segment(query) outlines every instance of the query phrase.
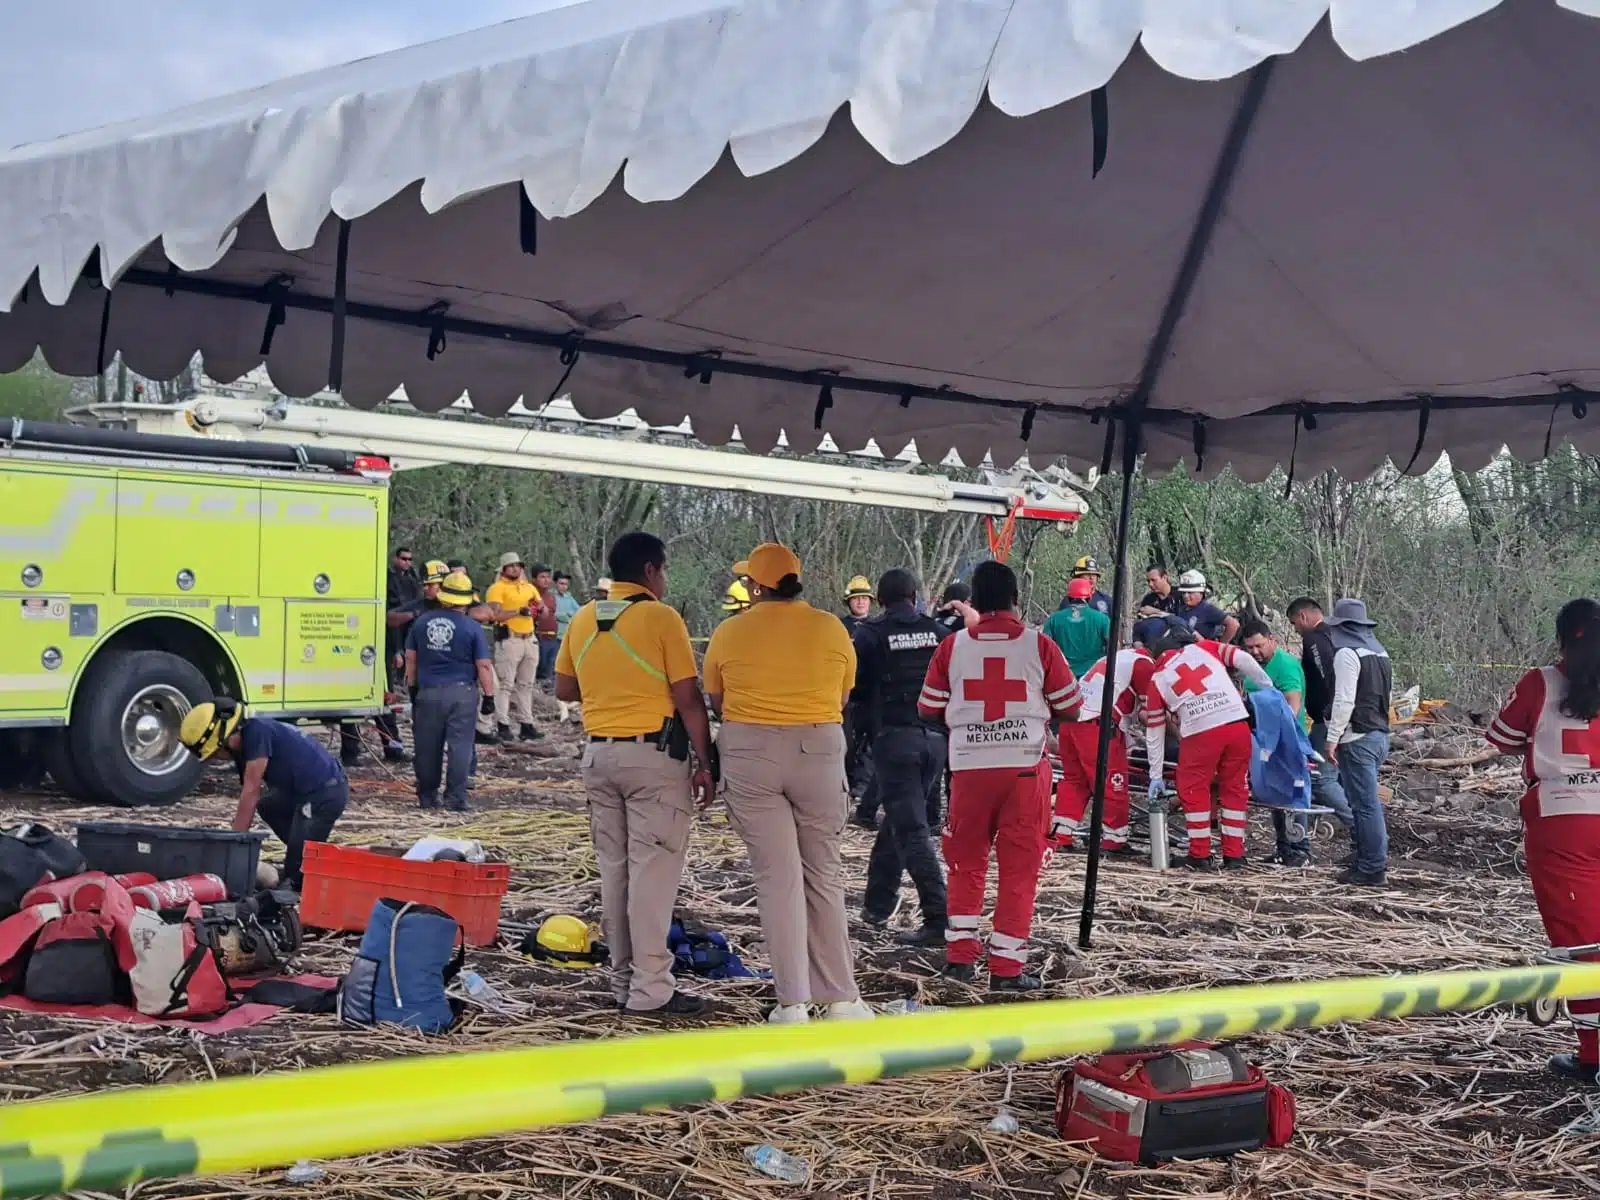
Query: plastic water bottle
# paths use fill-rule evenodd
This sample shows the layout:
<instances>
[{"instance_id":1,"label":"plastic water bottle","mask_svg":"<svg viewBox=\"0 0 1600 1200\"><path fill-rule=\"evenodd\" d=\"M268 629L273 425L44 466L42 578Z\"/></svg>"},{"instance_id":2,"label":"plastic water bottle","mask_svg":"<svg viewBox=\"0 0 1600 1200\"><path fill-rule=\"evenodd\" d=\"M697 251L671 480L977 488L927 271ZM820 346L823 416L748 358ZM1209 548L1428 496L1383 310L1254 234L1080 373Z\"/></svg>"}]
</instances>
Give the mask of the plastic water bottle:
<instances>
[{"instance_id":1,"label":"plastic water bottle","mask_svg":"<svg viewBox=\"0 0 1600 1200\"><path fill-rule=\"evenodd\" d=\"M477 973L472 971L463 971L460 976L463 989L470 998L482 1007L491 1009L499 1007L504 1004L504 998L497 990Z\"/></svg>"},{"instance_id":2,"label":"plastic water bottle","mask_svg":"<svg viewBox=\"0 0 1600 1200\"><path fill-rule=\"evenodd\" d=\"M1148 824L1150 843L1150 861L1153 868L1164 870L1170 866L1167 825L1166 795L1164 791L1156 800L1151 802L1148 812Z\"/></svg>"},{"instance_id":3,"label":"plastic water bottle","mask_svg":"<svg viewBox=\"0 0 1600 1200\"><path fill-rule=\"evenodd\" d=\"M790 1155L769 1144L746 1147L743 1153L746 1161L758 1171L771 1177L792 1185L805 1185L810 1179L809 1165L803 1160Z\"/></svg>"}]
</instances>

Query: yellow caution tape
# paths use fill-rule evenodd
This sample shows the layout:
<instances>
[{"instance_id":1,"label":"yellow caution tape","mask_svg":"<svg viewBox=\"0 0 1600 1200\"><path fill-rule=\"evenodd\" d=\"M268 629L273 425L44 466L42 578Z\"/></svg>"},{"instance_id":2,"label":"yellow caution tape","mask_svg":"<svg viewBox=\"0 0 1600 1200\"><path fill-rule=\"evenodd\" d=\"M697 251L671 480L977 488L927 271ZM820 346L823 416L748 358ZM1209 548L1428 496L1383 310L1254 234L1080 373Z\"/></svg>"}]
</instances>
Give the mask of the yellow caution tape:
<instances>
[{"instance_id":1,"label":"yellow caution tape","mask_svg":"<svg viewBox=\"0 0 1600 1200\"><path fill-rule=\"evenodd\" d=\"M1600 963L1507 970L1351 979L979 1007L857 1023L719 1029L636 1038L559 1043L523 1050L423 1057L184 1085L117 1091L0 1107L0 1198L125 1189L141 1179L222 1173L593 1120L607 1115L875 1080L918 1072L1027 1061L1364 1020L1477 1009L1497 1004L1600 993Z\"/></svg>"}]
</instances>

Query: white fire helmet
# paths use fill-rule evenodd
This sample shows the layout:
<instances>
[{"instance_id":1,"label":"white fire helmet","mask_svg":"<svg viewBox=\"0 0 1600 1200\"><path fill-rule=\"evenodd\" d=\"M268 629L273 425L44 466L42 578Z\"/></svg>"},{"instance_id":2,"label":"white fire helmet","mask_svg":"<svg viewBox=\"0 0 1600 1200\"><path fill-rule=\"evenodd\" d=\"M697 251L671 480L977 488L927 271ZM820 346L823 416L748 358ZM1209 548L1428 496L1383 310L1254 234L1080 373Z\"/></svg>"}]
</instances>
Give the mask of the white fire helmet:
<instances>
[{"instance_id":1,"label":"white fire helmet","mask_svg":"<svg viewBox=\"0 0 1600 1200\"><path fill-rule=\"evenodd\" d=\"M1180 575L1177 586L1178 592L1205 592L1207 588L1207 582L1203 573L1197 570L1187 570Z\"/></svg>"}]
</instances>

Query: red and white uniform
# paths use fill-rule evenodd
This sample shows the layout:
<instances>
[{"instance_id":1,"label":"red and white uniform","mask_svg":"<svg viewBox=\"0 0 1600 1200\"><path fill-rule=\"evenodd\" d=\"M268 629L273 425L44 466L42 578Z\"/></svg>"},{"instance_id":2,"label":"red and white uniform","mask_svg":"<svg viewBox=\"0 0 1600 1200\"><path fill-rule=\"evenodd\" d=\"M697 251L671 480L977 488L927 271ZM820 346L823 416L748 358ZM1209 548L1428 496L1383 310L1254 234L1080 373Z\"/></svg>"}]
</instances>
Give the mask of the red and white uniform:
<instances>
[{"instance_id":1,"label":"red and white uniform","mask_svg":"<svg viewBox=\"0 0 1600 1200\"><path fill-rule=\"evenodd\" d=\"M918 707L928 717L942 717L949 730L950 796L942 847L949 875L947 957L950 963L976 964L984 952L978 933L991 850L999 862L998 896L989 943L989 967L992 977L1020 976L1026 955L1050 809L1050 772L1044 753L1047 724L1052 717L1070 721L1080 705L1079 687L1059 648L1038 630L1027 627L1011 613L990 613L969 630L959 631L939 644L926 675Z\"/></svg>"},{"instance_id":2,"label":"red and white uniform","mask_svg":"<svg viewBox=\"0 0 1600 1200\"><path fill-rule=\"evenodd\" d=\"M1098 754L1099 722L1103 702L1106 661L1102 656L1079 681L1083 702L1076 721L1063 722L1058 730L1062 776L1057 789L1050 836L1058 843L1069 843L1074 837L1087 835L1090 827L1085 815L1090 804ZM1102 849L1119 850L1127 845L1129 830L1128 752L1121 722L1134 714L1153 671L1153 660L1144 650L1130 648L1117 651L1114 678L1114 728L1108 753L1107 785L1101 841Z\"/></svg>"},{"instance_id":3,"label":"red and white uniform","mask_svg":"<svg viewBox=\"0 0 1600 1200\"><path fill-rule=\"evenodd\" d=\"M1510 699L1489 728L1487 741L1506 754L1521 754L1527 790L1521 801L1528 872L1541 918L1553 947L1569 947L1600 942L1600 719L1585 721L1563 715L1560 706L1567 693L1566 679L1559 666L1531 670L1518 682ZM1570 998L1568 1009L1578 1033L1580 1062L1600 1066L1600 997Z\"/></svg>"},{"instance_id":4,"label":"red and white uniform","mask_svg":"<svg viewBox=\"0 0 1600 1200\"><path fill-rule=\"evenodd\" d=\"M1249 792L1248 775L1253 746L1245 703L1227 673L1236 669L1262 687L1274 686L1258 662L1234 646L1203 639L1180 649L1167 651L1157 659L1144 692L1146 716L1146 743L1151 779L1158 779L1164 767L1166 714L1176 714L1180 744L1176 783L1186 822L1191 858L1209 858L1211 849L1212 782L1217 786L1224 858L1243 857Z\"/></svg>"}]
</instances>

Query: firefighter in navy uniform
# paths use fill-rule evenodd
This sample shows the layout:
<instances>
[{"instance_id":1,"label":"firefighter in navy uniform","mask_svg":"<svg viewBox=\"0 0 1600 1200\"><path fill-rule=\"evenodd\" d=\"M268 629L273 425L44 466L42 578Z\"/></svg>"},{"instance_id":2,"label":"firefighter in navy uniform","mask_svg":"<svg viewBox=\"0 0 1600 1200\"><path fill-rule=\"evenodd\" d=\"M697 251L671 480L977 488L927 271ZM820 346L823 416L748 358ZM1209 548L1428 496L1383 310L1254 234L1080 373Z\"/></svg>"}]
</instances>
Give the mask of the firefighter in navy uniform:
<instances>
[{"instance_id":1,"label":"firefighter in navy uniform","mask_svg":"<svg viewBox=\"0 0 1600 1200\"><path fill-rule=\"evenodd\" d=\"M863 920L882 928L897 909L902 875L908 872L917 890L922 917L922 928L899 937L901 944L924 946L943 945L948 922L946 886L929 825L929 812L936 812L948 747L943 725L920 718L916 707L930 661L948 631L939 621L916 610L918 579L908 570L892 569L883 575L876 590L883 613L858 625L855 635L857 670L852 705L869 738L878 798L886 812L869 861Z\"/></svg>"}]
</instances>

